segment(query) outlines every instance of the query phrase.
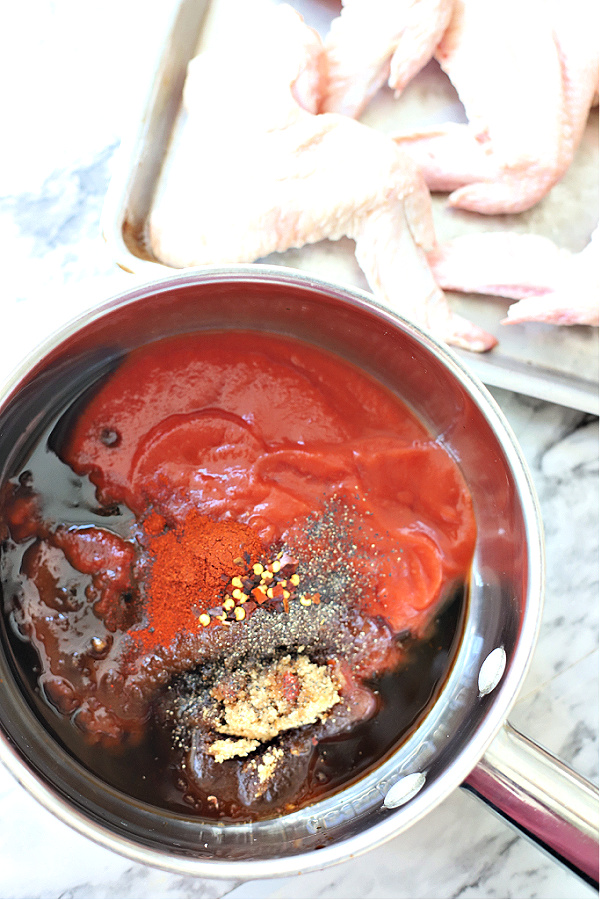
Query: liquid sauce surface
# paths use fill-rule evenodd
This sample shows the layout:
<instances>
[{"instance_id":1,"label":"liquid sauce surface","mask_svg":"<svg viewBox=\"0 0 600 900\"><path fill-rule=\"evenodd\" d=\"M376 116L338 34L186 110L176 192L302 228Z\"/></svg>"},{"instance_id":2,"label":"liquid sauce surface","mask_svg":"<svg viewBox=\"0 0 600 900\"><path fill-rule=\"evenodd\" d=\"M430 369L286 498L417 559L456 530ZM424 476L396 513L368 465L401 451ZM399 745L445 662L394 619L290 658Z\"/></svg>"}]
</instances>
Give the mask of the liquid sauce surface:
<instances>
[{"instance_id":1,"label":"liquid sauce surface","mask_svg":"<svg viewBox=\"0 0 600 900\"><path fill-rule=\"evenodd\" d=\"M439 691L452 660L475 542L475 523L469 494L457 464L408 409L384 387L334 355L283 337L228 332L175 337L134 351L68 415L69 428L57 421L3 493L3 515L9 534L6 560L14 626L37 652L40 673L32 692L57 714L59 738L91 768L137 797L145 793L135 779L113 774L135 752L162 785L152 802L226 820L258 818L295 808L334 788L372 763L420 719ZM43 475L47 466L68 473L73 497L57 505L48 485L60 483L60 475ZM98 759L108 752L115 761L112 769ZM68 511L89 509L87 520ZM335 771L328 759L337 759L344 772Z\"/></svg>"}]
</instances>

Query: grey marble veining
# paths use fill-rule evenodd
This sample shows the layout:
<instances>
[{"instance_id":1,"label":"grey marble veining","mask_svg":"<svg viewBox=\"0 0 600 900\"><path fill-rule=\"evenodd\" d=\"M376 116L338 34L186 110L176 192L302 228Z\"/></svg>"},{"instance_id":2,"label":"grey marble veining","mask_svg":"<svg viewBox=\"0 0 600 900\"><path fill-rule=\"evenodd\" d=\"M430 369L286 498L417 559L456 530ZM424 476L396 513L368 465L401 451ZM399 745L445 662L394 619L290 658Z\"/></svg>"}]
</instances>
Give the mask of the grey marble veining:
<instances>
[{"instance_id":1,"label":"grey marble veining","mask_svg":"<svg viewBox=\"0 0 600 900\"><path fill-rule=\"evenodd\" d=\"M2 150L4 165L0 167L0 233L4 253L0 377L6 375L30 350L73 316L135 283L134 277L117 269L107 253L99 231L100 212L121 134L135 109L167 17L169 3L107 0L93 21L76 0L36 0L31 4L13 4L11 26L16 39L1 62L5 85L12 70L22 72L20 97L7 99L7 114L20 117L18 130ZM5 898L186 898L190 897L459 898L584 898L596 896L587 886L493 816L484 804L458 789L431 814L388 844L325 871L244 885L182 877L134 863L87 840L50 816L4 769L0 768L0 895ZM594 781L598 779L598 419L582 413L501 390L492 391L522 446L539 498L546 535L547 587L543 622L531 667L509 721ZM35 64L36 78L24 72L23 58Z\"/></svg>"},{"instance_id":2,"label":"grey marble veining","mask_svg":"<svg viewBox=\"0 0 600 900\"><path fill-rule=\"evenodd\" d=\"M434 815L419 822L407 832L363 857L340 864L336 869L303 875L276 883L263 882L241 887L228 894L232 898L268 897L273 898L367 898L424 898L593 897L594 891L578 883L574 876L558 869L554 863L495 819L479 802L460 790L437 808Z\"/></svg>"}]
</instances>

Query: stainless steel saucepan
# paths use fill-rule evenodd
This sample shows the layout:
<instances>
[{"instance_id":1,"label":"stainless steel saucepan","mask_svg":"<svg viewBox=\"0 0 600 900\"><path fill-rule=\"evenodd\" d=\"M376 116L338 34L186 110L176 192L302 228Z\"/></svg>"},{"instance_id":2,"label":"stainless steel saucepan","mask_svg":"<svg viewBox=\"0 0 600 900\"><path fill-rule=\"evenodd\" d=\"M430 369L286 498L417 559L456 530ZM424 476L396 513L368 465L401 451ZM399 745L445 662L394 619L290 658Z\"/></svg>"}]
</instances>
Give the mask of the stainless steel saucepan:
<instances>
[{"instance_id":1,"label":"stainless steel saucepan","mask_svg":"<svg viewBox=\"0 0 600 900\"><path fill-rule=\"evenodd\" d=\"M122 795L93 776L54 742L35 716L21 690L6 640L0 655L0 756L19 781L46 807L91 839L140 862L195 876L252 879L318 869L363 852L402 831L428 813L461 784L592 884L598 880L598 805L597 790L505 722L528 667L536 639L544 589L543 535L534 489L515 438L489 393L453 354L422 331L380 306L368 295L288 270L257 265L188 271L130 291L83 316L46 342L11 378L0 393L0 479L10 477L34 436L75 391L82 373L116 351L125 351L166 335L215 328L259 329L293 336L331 350L369 372L401 396L458 460L473 497L478 530L467 619L457 658L440 697L415 733L378 767L338 794L291 814L251 824L221 825L162 811Z\"/></svg>"}]
</instances>

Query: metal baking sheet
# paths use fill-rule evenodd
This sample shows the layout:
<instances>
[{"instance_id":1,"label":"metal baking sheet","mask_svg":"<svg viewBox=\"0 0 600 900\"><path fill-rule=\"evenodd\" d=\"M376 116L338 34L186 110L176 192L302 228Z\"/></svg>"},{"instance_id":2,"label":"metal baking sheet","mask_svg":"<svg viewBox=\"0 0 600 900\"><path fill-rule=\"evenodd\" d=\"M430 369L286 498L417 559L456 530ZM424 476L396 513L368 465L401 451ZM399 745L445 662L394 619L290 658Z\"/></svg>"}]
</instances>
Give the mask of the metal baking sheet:
<instances>
[{"instance_id":1,"label":"metal baking sheet","mask_svg":"<svg viewBox=\"0 0 600 900\"><path fill-rule=\"evenodd\" d=\"M185 140L186 115L180 104L188 61L201 50L225 37L233 23L247 22L252 0L184 0L175 7L173 19L135 132L123 142L103 212L102 230L114 259L123 269L154 279L171 271L149 253L145 238L147 221L153 205L169 187L179 151ZM501 325L510 301L471 295L449 294L454 308L498 337L499 345L486 354L457 351L483 382L598 415L598 329L584 326L563 327L537 323ZM434 215L439 242L469 232L510 230L540 234L573 251L583 249L590 237L598 217L598 110L593 111L574 161L561 183L533 209L519 215L486 217L446 208L444 195L433 196ZM362 122L389 133L451 121L465 121L463 108L448 79L433 61L412 81L398 101L387 88L382 89L363 115ZM335 281L369 290L364 277L356 262L350 239L333 242L327 241L267 257L266 262L303 269ZM323 36L340 8L339 0L292 0L292 4Z\"/></svg>"}]
</instances>

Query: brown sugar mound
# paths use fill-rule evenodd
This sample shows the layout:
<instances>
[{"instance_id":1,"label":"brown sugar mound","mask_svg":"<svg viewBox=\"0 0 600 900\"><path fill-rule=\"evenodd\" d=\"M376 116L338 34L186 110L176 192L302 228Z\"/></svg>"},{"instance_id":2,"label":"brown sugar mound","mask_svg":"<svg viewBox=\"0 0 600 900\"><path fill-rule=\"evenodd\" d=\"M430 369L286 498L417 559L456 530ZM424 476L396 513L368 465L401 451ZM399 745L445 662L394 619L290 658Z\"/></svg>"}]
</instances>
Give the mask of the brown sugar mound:
<instances>
[{"instance_id":1,"label":"brown sugar mound","mask_svg":"<svg viewBox=\"0 0 600 900\"><path fill-rule=\"evenodd\" d=\"M284 731L312 724L323 718L341 699L338 690L340 686L330 666L313 664L306 656L300 655L293 659L288 655L276 661L232 674L216 684L209 693L218 702L218 711L211 725L219 733L252 741L269 741Z\"/></svg>"}]
</instances>

